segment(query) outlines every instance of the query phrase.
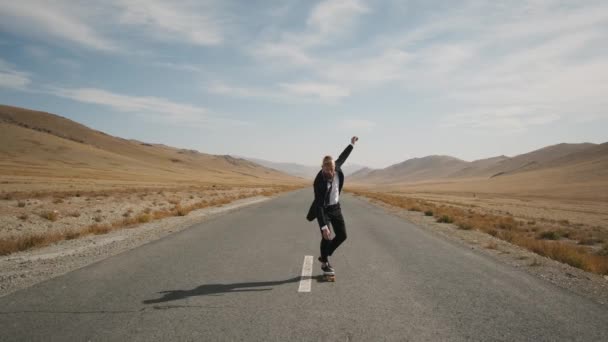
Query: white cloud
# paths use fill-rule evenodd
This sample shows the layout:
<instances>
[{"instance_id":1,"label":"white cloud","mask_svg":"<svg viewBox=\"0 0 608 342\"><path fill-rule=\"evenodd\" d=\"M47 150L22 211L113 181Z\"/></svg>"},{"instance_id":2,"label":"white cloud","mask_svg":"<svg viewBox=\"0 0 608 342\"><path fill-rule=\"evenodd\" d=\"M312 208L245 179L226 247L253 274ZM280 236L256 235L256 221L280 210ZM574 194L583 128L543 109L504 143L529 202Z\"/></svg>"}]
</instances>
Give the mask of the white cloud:
<instances>
[{"instance_id":1,"label":"white cloud","mask_svg":"<svg viewBox=\"0 0 608 342\"><path fill-rule=\"evenodd\" d=\"M203 67L204 66L199 65L183 63L161 62L155 62L150 64L151 66L170 69L174 70L187 72L204 73L205 71Z\"/></svg>"},{"instance_id":2,"label":"white cloud","mask_svg":"<svg viewBox=\"0 0 608 342\"><path fill-rule=\"evenodd\" d=\"M313 8L307 22L309 26L317 30L318 34L322 36L329 36L338 33L342 33L350 29L356 17L370 10L360 1L356 0L327 0L319 3Z\"/></svg>"},{"instance_id":3,"label":"white cloud","mask_svg":"<svg viewBox=\"0 0 608 342\"><path fill-rule=\"evenodd\" d=\"M294 83L281 83L280 87L289 93L300 96L312 96L324 100L333 100L349 96L350 94L349 89L335 84L312 82L296 82Z\"/></svg>"},{"instance_id":4,"label":"white cloud","mask_svg":"<svg viewBox=\"0 0 608 342\"><path fill-rule=\"evenodd\" d=\"M235 97L242 97L246 98L251 97L277 98L277 92L270 89L251 87L234 86L223 83L214 83L206 87L206 89L208 92L220 95L227 95Z\"/></svg>"},{"instance_id":5,"label":"white cloud","mask_svg":"<svg viewBox=\"0 0 608 342\"><path fill-rule=\"evenodd\" d=\"M133 46L139 43L133 38L144 37L154 40L170 41L194 45L216 45L223 42L223 26L227 25L226 18L217 13L213 3L194 1L122 0L76 2L65 0L48 1L44 0L30 0L26 1L0 1L0 28L18 35L25 35L55 44L59 42L67 42L89 49L110 52L131 52ZM42 50L30 51L35 54Z\"/></svg>"},{"instance_id":6,"label":"white cloud","mask_svg":"<svg viewBox=\"0 0 608 342\"><path fill-rule=\"evenodd\" d=\"M136 26L149 36L156 39L181 41L196 45L215 45L222 42L223 38L219 22L210 14L212 10L211 6L195 6L196 2L183 2L151 0L115 0L117 5L123 9L118 21L123 24Z\"/></svg>"},{"instance_id":7,"label":"white cloud","mask_svg":"<svg viewBox=\"0 0 608 342\"><path fill-rule=\"evenodd\" d=\"M285 32L280 30L278 36L259 42L248 47L249 53L258 58L264 63L268 62L268 58L293 66L302 66L315 67L318 63L318 59L312 56L310 49L329 44L334 40L350 33L355 26L358 17L370 10L358 0L326 0L315 5L308 16L306 29L301 32Z\"/></svg>"},{"instance_id":8,"label":"white cloud","mask_svg":"<svg viewBox=\"0 0 608 342\"><path fill-rule=\"evenodd\" d=\"M136 96L124 95L101 89L93 88L52 88L49 92L54 95L85 103L89 103L106 106L121 112L133 113L156 120L176 125L197 125L203 127L212 127L220 125L251 125L248 122L226 118L211 116L207 108L189 104L176 102L163 98L151 96Z\"/></svg>"},{"instance_id":9,"label":"white cloud","mask_svg":"<svg viewBox=\"0 0 608 342\"><path fill-rule=\"evenodd\" d=\"M78 11L82 10L76 3L56 2L32 0L28 1L0 1L0 27L18 34L25 34L38 37L48 37L78 44L90 49L109 51L116 50L116 44L95 30L87 21L87 15Z\"/></svg>"},{"instance_id":10,"label":"white cloud","mask_svg":"<svg viewBox=\"0 0 608 342\"><path fill-rule=\"evenodd\" d=\"M273 60L277 60L281 63L287 64L290 66L313 66L316 61L305 49L303 46L294 42L266 42L256 46L252 52L255 56L259 58L263 63L267 62L269 58ZM280 67L280 63L274 67Z\"/></svg>"},{"instance_id":11,"label":"white cloud","mask_svg":"<svg viewBox=\"0 0 608 342\"><path fill-rule=\"evenodd\" d=\"M545 108L538 107L534 108L530 106L504 106L500 107L492 107L472 109L468 113L451 114L445 118L442 124L443 127L464 127L476 130L483 129L508 133L517 133L525 131L529 126L544 125L558 120L561 117L557 114L547 113Z\"/></svg>"},{"instance_id":12,"label":"white cloud","mask_svg":"<svg viewBox=\"0 0 608 342\"><path fill-rule=\"evenodd\" d=\"M4 60L0 59L0 88L7 88L17 90L26 90L28 86L31 82L29 74L25 72L17 70L14 66Z\"/></svg>"}]
</instances>

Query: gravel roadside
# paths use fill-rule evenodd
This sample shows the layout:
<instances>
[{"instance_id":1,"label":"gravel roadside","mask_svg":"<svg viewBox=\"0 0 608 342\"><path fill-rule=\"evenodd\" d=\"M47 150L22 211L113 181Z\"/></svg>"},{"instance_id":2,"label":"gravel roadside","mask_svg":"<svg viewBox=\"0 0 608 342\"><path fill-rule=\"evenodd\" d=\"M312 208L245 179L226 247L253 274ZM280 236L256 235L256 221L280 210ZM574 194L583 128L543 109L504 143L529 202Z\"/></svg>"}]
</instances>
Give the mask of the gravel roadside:
<instances>
[{"instance_id":1,"label":"gravel roadside","mask_svg":"<svg viewBox=\"0 0 608 342\"><path fill-rule=\"evenodd\" d=\"M66 273L161 238L217 216L228 213L242 207L266 201L269 197L257 196L239 200L217 207L210 207L192 211L186 217L174 216L139 225L132 228L115 230L103 235L91 235L77 239L61 241L55 244L41 248L19 252L0 257L0 297L43 281Z\"/></svg>"},{"instance_id":2,"label":"gravel roadside","mask_svg":"<svg viewBox=\"0 0 608 342\"><path fill-rule=\"evenodd\" d=\"M384 209L390 213L403 218L417 225L442 236L447 239L466 246L466 247L489 256L498 261L515 267L570 291L608 307L608 276L597 275L539 255L525 249L476 230L463 230L452 224L438 223L434 217L425 216L423 212L411 211L389 205L383 202L361 196L356 197Z\"/></svg>"}]
</instances>

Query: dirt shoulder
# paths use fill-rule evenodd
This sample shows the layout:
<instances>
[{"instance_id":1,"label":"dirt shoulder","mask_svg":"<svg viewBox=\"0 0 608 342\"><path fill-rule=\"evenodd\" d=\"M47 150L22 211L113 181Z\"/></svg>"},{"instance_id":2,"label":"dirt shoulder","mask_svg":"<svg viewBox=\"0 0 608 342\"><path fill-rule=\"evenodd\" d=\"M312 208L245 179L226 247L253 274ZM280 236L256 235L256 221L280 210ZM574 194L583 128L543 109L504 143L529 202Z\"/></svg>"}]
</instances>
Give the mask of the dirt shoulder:
<instances>
[{"instance_id":1,"label":"dirt shoulder","mask_svg":"<svg viewBox=\"0 0 608 342\"><path fill-rule=\"evenodd\" d=\"M246 206L262 202L272 198L265 196L256 196L236 200L227 204L190 211L187 216L172 216L156 220L127 229L117 229L101 235L88 235L77 239L65 240L45 247L14 253L0 257L0 297L43 281L66 273L166 236L180 231L199 223Z\"/></svg>"},{"instance_id":2,"label":"dirt shoulder","mask_svg":"<svg viewBox=\"0 0 608 342\"><path fill-rule=\"evenodd\" d=\"M459 229L455 224L440 223L432 216L427 216L423 213L418 211L411 211L388 204L378 200L368 198L363 196L356 197L383 208L391 214L396 215L430 231L491 257L496 260L522 270L582 296L590 299L600 304L608 306L608 276L603 276L588 272L582 270L539 255L480 231Z\"/></svg>"}]
</instances>

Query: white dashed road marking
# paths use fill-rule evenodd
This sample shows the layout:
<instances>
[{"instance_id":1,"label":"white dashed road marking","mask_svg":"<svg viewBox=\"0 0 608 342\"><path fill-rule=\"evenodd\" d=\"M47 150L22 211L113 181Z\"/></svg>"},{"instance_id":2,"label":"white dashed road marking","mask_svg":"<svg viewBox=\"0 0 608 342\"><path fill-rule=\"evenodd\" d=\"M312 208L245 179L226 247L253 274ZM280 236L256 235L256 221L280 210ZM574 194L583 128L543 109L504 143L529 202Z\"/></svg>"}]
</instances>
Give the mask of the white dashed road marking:
<instances>
[{"instance_id":1,"label":"white dashed road marking","mask_svg":"<svg viewBox=\"0 0 608 342\"><path fill-rule=\"evenodd\" d=\"M302 273L299 286L298 292L310 292L311 290L311 280L313 264L313 256L305 256L302 268Z\"/></svg>"}]
</instances>

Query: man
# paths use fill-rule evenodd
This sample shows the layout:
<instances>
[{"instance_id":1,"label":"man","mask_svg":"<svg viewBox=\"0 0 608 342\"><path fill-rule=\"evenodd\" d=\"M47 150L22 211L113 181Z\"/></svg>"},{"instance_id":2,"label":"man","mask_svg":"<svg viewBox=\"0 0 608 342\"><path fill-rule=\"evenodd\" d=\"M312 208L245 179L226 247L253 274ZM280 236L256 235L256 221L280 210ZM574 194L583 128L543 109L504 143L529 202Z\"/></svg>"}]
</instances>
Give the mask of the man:
<instances>
[{"instance_id":1,"label":"man","mask_svg":"<svg viewBox=\"0 0 608 342\"><path fill-rule=\"evenodd\" d=\"M314 190L315 198L308 212L307 219L311 221L317 218L322 237L320 247L320 255L318 259L321 263L321 268L325 274L334 274L335 271L329 262L329 258L338 247L347 238L346 229L339 202L339 198L344 182L344 175L341 168L344 163L353 149L359 138L355 136L351 138L351 144L343 151L335 162L331 156L325 156L323 159L322 168L317 175L314 181ZM335 238L331 239L330 224L334 231Z\"/></svg>"}]
</instances>

